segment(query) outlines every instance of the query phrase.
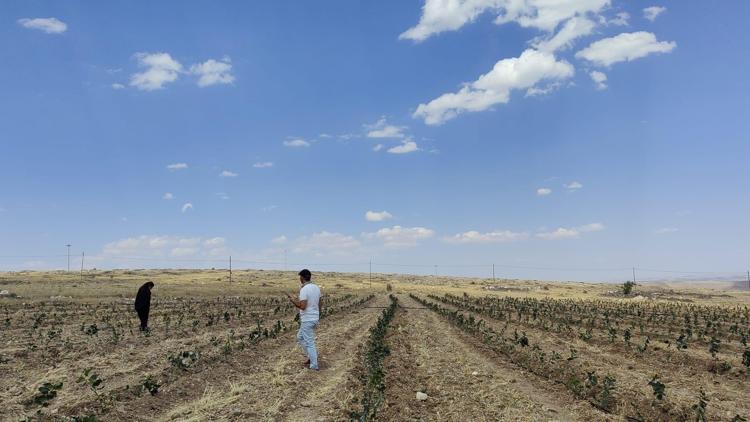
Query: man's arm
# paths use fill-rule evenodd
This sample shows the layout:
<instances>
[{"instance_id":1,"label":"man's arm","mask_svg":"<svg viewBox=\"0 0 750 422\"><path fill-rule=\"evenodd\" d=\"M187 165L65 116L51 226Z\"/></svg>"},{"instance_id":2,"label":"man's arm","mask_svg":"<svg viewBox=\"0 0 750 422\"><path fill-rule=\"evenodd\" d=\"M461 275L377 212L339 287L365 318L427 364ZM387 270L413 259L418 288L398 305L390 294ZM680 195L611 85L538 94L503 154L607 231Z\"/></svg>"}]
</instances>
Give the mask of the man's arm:
<instances>
[{"instance_id":1,"label":"man's arm","mask_svg":"<svg viewBox=\"0 0 750 422\"><path fill-rule=\"evenodd\" d=\"M288 294L286 294L291 303L293 303L295 307L301 310L305 310L307 305L307 300L300 300L287 293Z\"/></svg>"}]
</instances>

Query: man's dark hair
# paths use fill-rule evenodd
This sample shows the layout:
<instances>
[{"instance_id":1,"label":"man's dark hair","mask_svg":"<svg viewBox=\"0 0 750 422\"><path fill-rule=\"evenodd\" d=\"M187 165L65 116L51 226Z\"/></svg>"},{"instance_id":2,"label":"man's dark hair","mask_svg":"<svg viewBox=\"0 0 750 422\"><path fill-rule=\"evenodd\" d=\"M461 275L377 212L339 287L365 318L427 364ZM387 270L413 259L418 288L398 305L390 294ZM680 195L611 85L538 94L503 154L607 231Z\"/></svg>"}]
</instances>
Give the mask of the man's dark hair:
<instances>
[{"instance_id":1,"label":"man's dark hair","mask_svg":"<svg viewBox=\"0 0 750 422\"><path fill-rule=\"evenodd\" d=\"M308 269L304 269L300 271L298 275L302 277L305 281L310 281L311 279L312 274L311 273Z\"/></svg>"}]
</instances>

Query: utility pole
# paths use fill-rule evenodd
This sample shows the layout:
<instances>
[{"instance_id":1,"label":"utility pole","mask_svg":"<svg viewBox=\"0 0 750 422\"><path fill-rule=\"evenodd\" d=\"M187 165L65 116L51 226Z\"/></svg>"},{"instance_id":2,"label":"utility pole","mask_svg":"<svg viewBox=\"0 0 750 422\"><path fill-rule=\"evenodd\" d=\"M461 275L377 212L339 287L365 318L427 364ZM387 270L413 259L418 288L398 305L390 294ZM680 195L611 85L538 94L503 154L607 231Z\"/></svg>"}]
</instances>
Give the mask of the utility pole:
<instances>
[{"instance_id":1,"label":"utility pole","mask_svg":"<svg viewBox=\"0 0 750 422\"><path fill-rule=\"evenodd\" d=\"M71 244L67 244L67 271L70 272L70 250Z\"/></svg>"},{"instance_id":2,"label":"utility pole","mask_svg":"<svg viewBox=\"0 0 750 422\"><path fill-rule=\"evenodd\" d=\"M495 264L492 264L492 275L493 283L495 283Z\"/></svg>"},{"instance_id":3,"label":"utility pole","mask_svg":"<svg viewBox=\"0 0 750 422\"><path fill-rule=\"evenodd\" d=\"M632 268L633 279L633 283L636 284L636 278L635 267Z\"/></svg>"},{"instance_id":4,"label":"utility pole","mask_svg":"<svg viewBox=\"0 0 750 422\"><path fill-rule=\"evenodd\" d=\"M84 268L85 252L82 252L81 267L81 281L83 281L83 272Z\"/></svg>"},{"instance_id":5,"label":"utility pole","mask_svg":"<svg viewBox=\"0 0 750 422\"><path fill-rule=\"evenodd\" d=\"M232 280L232 258L230 254L229 259L229 281L231 284Z\"/></svg>"}]
</instances>

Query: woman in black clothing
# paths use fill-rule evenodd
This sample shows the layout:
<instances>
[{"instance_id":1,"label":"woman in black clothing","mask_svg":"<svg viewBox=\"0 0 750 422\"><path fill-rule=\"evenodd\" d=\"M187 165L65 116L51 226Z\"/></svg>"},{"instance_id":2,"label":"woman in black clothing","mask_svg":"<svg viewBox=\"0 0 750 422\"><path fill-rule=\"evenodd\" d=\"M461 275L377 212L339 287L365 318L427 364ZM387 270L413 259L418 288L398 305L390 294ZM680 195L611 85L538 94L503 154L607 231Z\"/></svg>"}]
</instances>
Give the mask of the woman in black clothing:
<instances>
[{"instance_id":1,"label":"woman in black clothing","mask_svg":"<svg viewBox=\"0 0 750 422\"><path fill-rule=\"evenodd\" d=\"M141 331L148 331L148 320L150 308L151 294L151 290L154 286L154 282L147 282L139 288L135 301L135 309L137 312L141 323L140 328Z\"/></svg>"}]
</instances>

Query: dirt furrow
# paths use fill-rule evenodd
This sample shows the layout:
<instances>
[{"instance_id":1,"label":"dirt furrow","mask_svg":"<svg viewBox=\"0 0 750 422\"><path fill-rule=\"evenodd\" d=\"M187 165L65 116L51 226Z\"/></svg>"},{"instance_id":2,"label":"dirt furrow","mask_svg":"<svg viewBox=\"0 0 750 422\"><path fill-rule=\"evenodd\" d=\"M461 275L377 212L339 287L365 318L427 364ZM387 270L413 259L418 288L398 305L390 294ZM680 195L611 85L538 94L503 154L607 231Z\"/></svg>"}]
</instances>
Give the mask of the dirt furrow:
<instances>
[{"instance_id":1,"label":"dirt furrow","mask_svg":"<svg viewBox=\"0 0 750 422\"><path fill-rule=\"evenodd\" d=\"M246 359L238 365L242 372L230 374L228 383L207 387L203 397L183 403L162 416L161 420L346 420L348 412L347 406L357 392L347 390L348 375L356 365L357 348L366 340L369 327L374 324L382 309L365 307L336 318L322 320L317 333L320 371L311 371L303 365L305 358L294 337L290 336L266 353ZM387 304L386 296L380 296L366 306L383 306Z\"/></svg>"},{"instance_id":2,"label":"dirt furrow","mask_svg":"<svg viewBox=\"0 0 750 422\"><path fill-rule=\"evenodd\" d=\"M429 309L403 309L396 318L387 341L392 353L386 360L386 402L380 414L380 420L474 420L478 421L513 420L547 421L556 420L583 420L592 415L599 421L605 417L586 403L572 401L569 396L551 384L502 361L484 351L475 340L453 327ZM405 308L422 306L406 295L399 298ZM426 393L429 397L422 402L416 399L417 390Z\"/></svg>"}]
</instances>

